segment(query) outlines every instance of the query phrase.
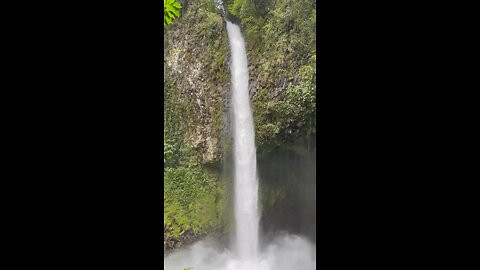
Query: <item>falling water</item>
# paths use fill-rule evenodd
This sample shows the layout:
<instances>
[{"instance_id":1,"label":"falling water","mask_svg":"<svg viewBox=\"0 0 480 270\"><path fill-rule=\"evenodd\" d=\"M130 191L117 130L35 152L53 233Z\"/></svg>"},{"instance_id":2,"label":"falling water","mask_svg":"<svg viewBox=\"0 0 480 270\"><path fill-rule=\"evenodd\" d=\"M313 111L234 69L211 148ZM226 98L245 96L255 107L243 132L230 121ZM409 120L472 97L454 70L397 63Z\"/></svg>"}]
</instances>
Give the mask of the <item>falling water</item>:
<instances>
[{"instance_id":1,"label":"falling water","mask_svg":"<svg viewBox=\"0 0 480 270\"><path fill-rule=\"evenodd\" d=\"M231 56L232 103L233 111L234 134L235 198L236 242L235 249L239 257L243 259L249 259L253 258L257 255L258 247L258 227L259 223L258 210L258 186L256 164L256 151L255 147L253 119L248 88L248 64L244 41L239 26L226 21L227 29L230 44Z\"/></svg>"},{"instance_id":2,"label":"falling water","mask_svg":"<svg viewBox=\"0 0 480 270\"><path fill-rule=\"evenodd\" d=\"M235 245L232 250L221 248L213 239L205 239L198 242L188 248L179 250L164 258L164 267L168 270L180 270L186 267L192 267L196 270L289 270L294 269L311 270L316 269L315 246L307 240L296 235L280 234L260 251L259 246L258 184L257 175L253 119L248 89L248 65L244 39L239 27L227 21L226 23L231 53L231 69L234 147L235 185L235 202L236 238Z\"/></svg>"}]
</instances>

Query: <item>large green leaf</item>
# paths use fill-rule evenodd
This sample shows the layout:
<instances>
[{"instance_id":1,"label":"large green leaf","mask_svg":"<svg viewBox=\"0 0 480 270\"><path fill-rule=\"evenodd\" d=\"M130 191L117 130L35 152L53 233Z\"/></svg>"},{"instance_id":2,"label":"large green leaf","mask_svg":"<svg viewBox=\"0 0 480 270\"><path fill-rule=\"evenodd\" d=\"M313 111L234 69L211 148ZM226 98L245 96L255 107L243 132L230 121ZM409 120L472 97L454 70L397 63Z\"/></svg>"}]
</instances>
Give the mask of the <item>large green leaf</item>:
<instances>
[{"instance_id":1,"label":"large green leaf","mask_svg":"<svg viewBox=\"0 0 480 270\"><path fill-rule=\"evenodd\" d=\"M177 2L174 1L176 0L164 0L164 26L168 25L173 23L173 19L180 16L180 12L179 9L183 7Z\"/></svg>"}]
</instances>

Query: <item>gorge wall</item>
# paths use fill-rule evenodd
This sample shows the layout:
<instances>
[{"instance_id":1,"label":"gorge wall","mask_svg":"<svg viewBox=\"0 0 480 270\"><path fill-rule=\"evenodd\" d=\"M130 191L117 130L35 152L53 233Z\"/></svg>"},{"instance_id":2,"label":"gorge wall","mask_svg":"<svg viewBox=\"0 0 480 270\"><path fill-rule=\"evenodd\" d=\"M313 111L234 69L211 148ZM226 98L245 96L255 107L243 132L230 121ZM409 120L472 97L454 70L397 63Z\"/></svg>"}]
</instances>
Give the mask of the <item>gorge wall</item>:
<instances>
[{"instance_id":1,"label":"gorge wall","mask_svg":"<svg viewBox=\"0 0 480 270\"><path fill-rule=\"evenodd\" d=\"M164 29L164 105L165 203L171 210L164 214L164 233L171 239L188 238L187 235L203 235L228 226L229 220L225 204L228 199L229 190L222 179L221 164L231 147L229 114L230 80L228 38L223 20L213 0L177 0L183 6L180 18ZM236 17L242 28L246 40L249 65L250 86L255 126L255 137L260 159L277 147L292 143L296 138L314 136L316 132L316 6L313 0L228 0L224 4L229 13ZM198 220L202 211L209 212L207 220ZM177 182L187 182L191 185L206 186L203 190Z\"/></svg>"}]
</instances>

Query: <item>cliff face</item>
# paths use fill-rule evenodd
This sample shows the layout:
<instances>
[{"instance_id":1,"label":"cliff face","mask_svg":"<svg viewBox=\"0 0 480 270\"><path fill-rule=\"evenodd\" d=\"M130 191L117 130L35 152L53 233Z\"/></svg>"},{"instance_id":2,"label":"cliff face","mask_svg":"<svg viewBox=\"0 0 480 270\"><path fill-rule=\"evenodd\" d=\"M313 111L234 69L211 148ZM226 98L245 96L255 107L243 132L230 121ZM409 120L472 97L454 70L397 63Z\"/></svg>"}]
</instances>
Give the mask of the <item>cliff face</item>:
<instances>
[{"instance_id":1,"label":"cliff face","mask_svg":"<svg viewBox=\"0 0 480 270\"><path fill-rule=\"evenodd\" d=\"M228 207L230 199L231 179L223 178L229 173L222 174L211 165L218 165L225 159L224 154L230 153L231 139L229 135L230 59L228 38L223 20L213 0L176 0L182 4L182 16L164 29L164 157L164 204L164 251L214 232L227 235L232 224L232 214ZM316 95L316 74L315 29L316 17L315 4L310 0L226 0L225 7L241 26L246 40L253 114L255 123L255 139L260 162L273 148L290 144L294 139L315 135ZM229 167L229 162L224 162L225 167Z\"/></svg>"},{"instance_id":2,"label":"cliff face","mask_svg":"<svg viewBox=\"0 0 480 270\"><path fill-rule=\"evenodd\" d=\"M164 40L165 44L164 59L164 80L166 87L165 103L169 104L165 111L168 121L173 121L175 125L172 129L182 128L184 138L199 156L203 163L220 161L223 153L222 149L221 132L224 112L225 98L229 92L228 73L228 42L226 34L223 28L223 21L214 6L206 6L207 1L193 1L183 12L183 16L174 23L170 28L165 30Z\"/></svg>"},{"instance_id":3,"label":"cliff face","mask_svg":"<svg viewBox=\"0 0 480 270\"><path fill-rule=\"evenodd\" d=\"M315 31L316 14L314 2L306 0L289 1L285 0L256 1L252 0L236 0L225 2L227 9L238 18L243 28L246 39L250 70L250 93L252 98L256 128L257 147L261 150L289 141L293 138L315 132L315 61ZM228 129L228 98L230 94L229 53L227 34L220 13L212 0L179 1L184 7L181 17L165 29L164 38L165 104L166 121L170 121L171 130L166 130L167 134L180 129L185 140L204 163L221 161L223 157L223 136Z\"/></svg>"}]
</instances>

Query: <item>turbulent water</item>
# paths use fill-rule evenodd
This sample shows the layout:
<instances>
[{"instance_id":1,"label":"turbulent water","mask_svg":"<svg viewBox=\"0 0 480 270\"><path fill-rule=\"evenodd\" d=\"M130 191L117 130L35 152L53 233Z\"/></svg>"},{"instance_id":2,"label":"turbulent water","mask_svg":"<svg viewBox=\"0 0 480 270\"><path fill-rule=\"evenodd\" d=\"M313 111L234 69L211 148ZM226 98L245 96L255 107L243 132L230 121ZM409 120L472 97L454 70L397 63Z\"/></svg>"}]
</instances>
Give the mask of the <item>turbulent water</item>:
<instances>
[{"instance_id":1,"label":"turbulent water","mask_svg":"<svg viewBox=\"0 0 480 270\"><path fill-rule=\"evenodd\" d=\"M248 64L244 40L239 26L226 22L230 45L231 59L232 95L234 147L235 207L236 237L232 248L228 249L211 239L200 241L186 249L177 251L164 258L164 265L166 270L182 270L187 267L193 267L193 270L285 270L300 269L304 270L315 269L316 264L315 251L315 246L305 239L298 236L285 234L277 237L264 248L260 249L259 238L258 187L253 119L248 89Z\"/></svg>"},{"instance_id":2,"label":"turbulent water","mask_svg":"<svg viewBox=\"0 0 480 270\"><path fill-rule=\"evenodd\" d=\"M222 248L213 240L204 240L197 243L187 249L178 251L167 257L164 263L166 270L182 270L186 267L193 267L192 270L292 270L296 269L307 270L312 270L316 268L315 255L315 247L309 242L303 238L293 235L284 235L277 238L273 241L253 259L245 260L240 259L228 249Z\"/></svg>"}]
</instances>

